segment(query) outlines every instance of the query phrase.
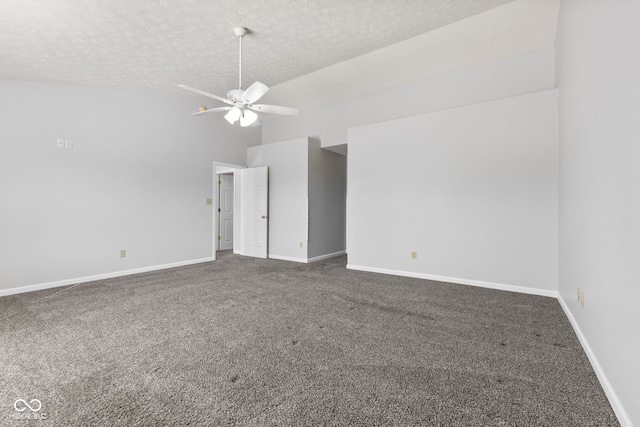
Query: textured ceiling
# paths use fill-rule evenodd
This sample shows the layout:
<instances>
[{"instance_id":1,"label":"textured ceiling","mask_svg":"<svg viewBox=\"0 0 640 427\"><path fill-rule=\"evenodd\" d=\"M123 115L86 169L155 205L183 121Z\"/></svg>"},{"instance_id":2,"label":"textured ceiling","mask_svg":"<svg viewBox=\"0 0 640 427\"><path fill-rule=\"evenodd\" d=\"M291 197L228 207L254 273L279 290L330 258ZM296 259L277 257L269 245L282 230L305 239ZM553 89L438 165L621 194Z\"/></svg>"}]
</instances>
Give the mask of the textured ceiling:
<instances>
[{"instance_id":1,"label":"textured ceiling","mask_svg":"<svg viewBox=\"0 0 640 427\"><path fill-rule=\"evenodd\" d=\"M439 75L450 74L463 69L524 54L554 46L561 0L518 0L391 45L282 83L271 88L262 101L268 103L280 103L301 109L307 109L413 82L432 78Z\"/></svg>"},{"instance_id":2,"label":"textured ceiling","mask_svg":"<svg viewBox=\"0 0 640 427\"><path fill-rule=\"evenodd\" d=\"M247 0L239 1L219 0L0 0L0 78L68 83L170 93L178 93L177 84L185 84L222 95L238 85L238 46L232 28L242 25L252 32L243 40L243 82L245 87L257 79L272 87L344 61L408 39L508 3L514 0Z\"/></svg>"}]
</instances>

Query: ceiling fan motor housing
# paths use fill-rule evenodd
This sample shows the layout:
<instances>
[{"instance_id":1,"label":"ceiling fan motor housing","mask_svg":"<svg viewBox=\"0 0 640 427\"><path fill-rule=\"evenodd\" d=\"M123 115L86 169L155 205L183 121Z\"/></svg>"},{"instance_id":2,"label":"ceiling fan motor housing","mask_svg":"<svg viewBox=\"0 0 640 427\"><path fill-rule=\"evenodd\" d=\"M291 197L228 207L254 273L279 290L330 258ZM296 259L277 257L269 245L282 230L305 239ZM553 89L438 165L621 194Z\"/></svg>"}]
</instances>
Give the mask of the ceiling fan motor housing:
<instances>
[{"instance_id":1,"label":"ceiling fan motor housing","mask_svg":"<svg viewBox=\"0 0 640 427\"><path fill-rule=\"evenodd\" d=\"M236 102L242 102L241 98L243 93L244 93L244 90L240 89L234 89L227 92L227 98L231 101L235 103Z\"/></svg>"}]
</instances>

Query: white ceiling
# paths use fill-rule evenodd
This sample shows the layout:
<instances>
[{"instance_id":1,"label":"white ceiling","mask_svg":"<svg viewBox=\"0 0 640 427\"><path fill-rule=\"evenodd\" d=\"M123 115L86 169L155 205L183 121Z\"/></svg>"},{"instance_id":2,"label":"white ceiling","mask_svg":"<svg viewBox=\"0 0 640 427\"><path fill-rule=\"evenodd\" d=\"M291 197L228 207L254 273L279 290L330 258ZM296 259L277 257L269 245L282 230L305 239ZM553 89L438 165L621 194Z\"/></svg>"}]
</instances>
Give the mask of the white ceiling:
<instances>
[{"instance_id":1,"label":"white ceiling","mask_svg":"<svg viewBox=\"0 0 640 427\"><path fill-rule=\"evenodd\" d=\"M561 0L518 0L379 49L282 83L273 87L261 101L293 106L302 109L312 108L386 89L451 73L475 66L529 53L554 46Z\"/></svg>"},{"instance_id":2,"label":"white ceiling","mask_svg":"<svg viewBox=\"0 0 640 427\"><path fill-rule=\"evenodd\" d=\"M411 41L432 33L426 44L434 44L433 35L454 23L473 22L473 17L506 9L511 5L529 5L519 10L533 9L536 4L559 5L559 0L244 0L154 0L0 0L0 78L77 84L169 93L182 93L176 85L185 84L224 96L229 89L236 88L238 83L238 42L233 33L234 26L245 26L251 31L243 41L243 87L258 79L273 88L264 100L306 109L433 75L427 55L414 54L425 46ZM521 28L519 19L499 34L506 45L539 37L539 32L548 35L550 25L555 36L556 17L544 15L542 23L532 19L524 37L513 37ZM363 58L373 55L380 64L403 41L413 50L410 56L404 46L401 70L385 69L385 78L362 78L368 64ZM453 38L435 38L439 54L461 49L454 33ZM472 55L475 48L471 43L463 53ZM351 74L339 75L350 67L354 64ZM510 20L508 13L497 14ZM413 63L405 58L420 59Z\"/></svg>"}]
</instances>

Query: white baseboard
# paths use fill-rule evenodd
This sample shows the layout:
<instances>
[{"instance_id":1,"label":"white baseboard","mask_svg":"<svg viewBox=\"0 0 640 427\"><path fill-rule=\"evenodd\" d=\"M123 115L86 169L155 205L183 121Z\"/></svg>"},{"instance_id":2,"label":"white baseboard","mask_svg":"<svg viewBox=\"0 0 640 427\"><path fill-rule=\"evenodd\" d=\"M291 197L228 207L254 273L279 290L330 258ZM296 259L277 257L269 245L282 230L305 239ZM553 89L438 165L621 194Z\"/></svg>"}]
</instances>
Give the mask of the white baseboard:
<instances>
[{"instance_id":1,"label":"white baseboard","mask_svg":"<svg viewBox=\"0 0 640 427\"><path fill-rule=\"evenodd\" d=\"M311 258L310 258L306 261L309 262L309 263L331 258L344 255L346 254L346 251L339 251L337 252L331 253Z\"/></svg>"},{"instance_id":2,"label":"white baseboard","mask_svg":"<svg viewBox=\"0 0 640 427\"><path fill-rule=\"evenodd\" d=\"M334 257L340 256L346 254L346 251L340 251L315 257L306 259L279 255L269 254L267 258L287 261L302 263L310 263Z\"/></svg>"},{"instance_id":3,"label":"white baseboard","mask_svg":"<svg viewBox=\"0 0 640 427\"><path fill-rule=\"evenodd\" d=\"M7 289L0 289L0 297L10 295L64 286L124 276L165 269L213 261L214 257L205 258L178 262L139 268L114 272L58 281L18 287Z\"/></svg>"},{"instance_id":4,"label":"white baseboard","mask_svg":"<svg viewBox=\"0 0 640 427\"><path fill-rule=\"evenodd\" d=\"M556 298L558 294L556 291L527 287L488 282L450 277L428 274L411 272L362 266L347 264L347 269L386 274L407 277L424 279L436 281L467 285L485 288L530 294Z\"/></svg>"},{"instance_id":5,"label":"white baseboard","mask_svg":"<svg viewBox=\"0 0 640 427\"><path fill-rule=\"evenodd\" d=\"M288 261L302 263L307 263L308 261L307 259L301 258L297 258L293 257L270 254L269 253L268 258L273 259Z\"/></svg>"},{"instance_id":6,"label":"white baseboard","mask_svg":"<svg viewBox=\"0 0 640 427\"><path fill-rule=\"evenodd\" d=\"M611 385L604 371L577 322L567 304L559 293L557 298L559 302L570 322L588 358L608 399L610 404L622 427L634 427L617 394Z\"/></svg>"}]
</instances>

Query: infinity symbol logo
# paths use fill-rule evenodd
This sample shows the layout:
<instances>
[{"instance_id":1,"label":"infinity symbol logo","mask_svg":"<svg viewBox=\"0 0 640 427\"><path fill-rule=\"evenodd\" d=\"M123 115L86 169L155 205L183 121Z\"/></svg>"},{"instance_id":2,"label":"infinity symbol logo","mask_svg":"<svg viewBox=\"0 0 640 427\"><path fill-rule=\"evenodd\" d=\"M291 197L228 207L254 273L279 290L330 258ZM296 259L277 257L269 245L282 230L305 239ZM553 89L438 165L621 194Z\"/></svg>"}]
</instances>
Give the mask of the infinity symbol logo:
<instances>
[{"instance_id":1,"label":"infinity symbol logo","mask_svg":"<svg viewBox=\"0 0 640 427\"><path fill-rule=\"evenodd\" d=\"M37 399L31 399L29 403L27 403L27 401L23 399L17 399L14 403L14 407L17 411L22 412L26 410L27 408L34 412L36 412L40 410L42 406L41 401ZM21 405L18 404L21 403Z\"/></svg>"}]
</instances>

